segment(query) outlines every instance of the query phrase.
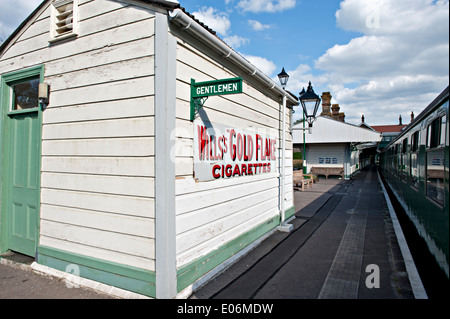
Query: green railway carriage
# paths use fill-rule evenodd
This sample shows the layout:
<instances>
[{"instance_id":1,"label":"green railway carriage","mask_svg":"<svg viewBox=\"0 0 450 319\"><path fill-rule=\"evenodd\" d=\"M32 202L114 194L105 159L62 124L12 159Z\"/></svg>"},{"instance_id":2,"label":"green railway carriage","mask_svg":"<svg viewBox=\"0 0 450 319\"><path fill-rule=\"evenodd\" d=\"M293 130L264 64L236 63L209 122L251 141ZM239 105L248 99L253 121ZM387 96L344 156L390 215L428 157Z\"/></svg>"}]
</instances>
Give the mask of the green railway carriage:
<instances>
[{"instance_id":1,"label":"green railway carriage","mask_svg":"<svg viewBox=\"0 0 450 319\"><path fill-rule=\"evenodd\" d=\"M380 155L380 164L382 173L389 186L398 199L420 235L426 242L430 251L448 278L449 274L449 86L420 113L412 123L408 125L398 137L386 146Z\"/></svg>"}]
</instances>

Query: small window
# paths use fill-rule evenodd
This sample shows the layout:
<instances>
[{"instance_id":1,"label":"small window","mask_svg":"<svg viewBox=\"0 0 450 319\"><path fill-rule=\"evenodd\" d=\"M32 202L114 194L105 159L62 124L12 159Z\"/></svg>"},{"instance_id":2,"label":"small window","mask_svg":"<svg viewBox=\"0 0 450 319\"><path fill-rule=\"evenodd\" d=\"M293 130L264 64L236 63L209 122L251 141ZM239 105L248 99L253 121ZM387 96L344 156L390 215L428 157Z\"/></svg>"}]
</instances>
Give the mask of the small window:
<instances>
[{"instance_id":1,"label":"small window","mask_svg":"<svg viewBox=\"0 0 450 319\"><path fill-rule=\"evenodd\" d=\"M325 160L325 164L331 164L331 158L330 157L326 157Z\"/></svg>"},{"instance_id":2,"label":"small window","mask_svg":"<svg viewBox=\"0 0 450 319\"><path fill-rule=\"evenodd\" d=\"M323 157L319 157L319 164L324 164L324 158Z\"/></svg>"},{"instance_id":3,"label":"small window","mask_svg":"<svg viewBox=\"0 0 450 319\"><path fill-rule=\"evenodd\" d=\"M56 41L69 38L77 35L77 27L78 23L77 19L78 5L78 0L58 0L53 3L52 7L51 28L51 38L50 42Z\"/></svg>"},{"instance_id":4,"label":"small window","mask_svg":"<svg viewBox=\"0 0 450 319\"><path fill-rule=\"evenodd\" d=\"M15 111L36 108L39 106L38 93L39 82L40 82L39 78L34 78L36 79L31 79L26 81L22 81L11 85L11 91L12 97L11 101L12 103L11 107L11 111Z\"/></svg>"},{"instance_id":5,"label":"small window","mask_svg":"<svg viewBox=\"0 0 450 319\"><path fill-rule=\"evenodd\" d=\"M332 164L338 164L338 159L335 157L333 157L332 160Z\"/></svg>"}]
</instances>

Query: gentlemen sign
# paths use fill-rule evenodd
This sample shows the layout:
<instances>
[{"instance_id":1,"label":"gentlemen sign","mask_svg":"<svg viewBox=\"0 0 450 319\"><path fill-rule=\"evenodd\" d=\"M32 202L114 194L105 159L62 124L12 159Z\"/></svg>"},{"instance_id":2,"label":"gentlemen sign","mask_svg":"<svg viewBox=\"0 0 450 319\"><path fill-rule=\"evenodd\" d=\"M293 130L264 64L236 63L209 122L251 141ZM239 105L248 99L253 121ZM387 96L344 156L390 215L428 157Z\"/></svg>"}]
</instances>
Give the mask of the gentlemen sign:
<instances>
[{"instance_id":1,"label":"gentlemen sign","mask_svg":"<svg viewBox=\"0 0 450 319\"><path fill-rule=\"evenodd\" d=\"M191 85L193 88L193 92L192 97L195 98L211 96L216 95L221 95L242 93L242 78L233 78L227 79L213 81L201 82L196 83L195 80Z\"/></svg>"},{"instance_id":2,"label":"gentlemen sign","mask_svg":"<svg viewBox=\"0 0 450 319\"><path fill-rule=\"evenodd\" d=\"M256 131L251 131L243 129L208 123L204 123L200 120L194 121L194 175L197 180L202 181L235 178L241 176L247 176L271 173L276 171L277 149L277 139L269 135L266 130Z\"/></svg>"},{"instance_id":3,"label":"gentlemen sign","mask_svg":"<svg viewBox=\"0 0 450 319\"><path fill-rule=\"evenodd\" d=\"M194 121L195 117L199 110L203 105L206 100L209 96L221 95L234 94L242 93L242 85L243 81L242 78L231 78L227 79L223 79L214 81L199 82L195 82L195 80L191 78L191 106L190 117L191 121Z\"/></svg>"}]
</instances>

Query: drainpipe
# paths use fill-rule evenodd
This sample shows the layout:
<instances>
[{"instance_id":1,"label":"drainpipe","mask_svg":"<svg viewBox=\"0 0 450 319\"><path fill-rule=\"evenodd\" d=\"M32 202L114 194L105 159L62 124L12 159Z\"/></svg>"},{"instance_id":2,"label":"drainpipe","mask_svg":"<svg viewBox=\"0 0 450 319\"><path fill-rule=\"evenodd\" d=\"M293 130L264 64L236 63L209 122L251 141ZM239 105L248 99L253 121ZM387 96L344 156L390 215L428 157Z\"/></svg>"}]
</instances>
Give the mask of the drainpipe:
<instances>
[{"instance_id":1,"label":"drainpipe","mask_svg":"<svg viewBox=\"0 0 450 319\"><path fill-rule=\"evenodd\" d=\"M291 232L294 226L290 224L286 224L285 219L285 128L286 124L285 120L286 100L287 99L286 95L283 95L282 112L282 163L280 181L281 185L280 198L281 209L280 224L277 228L279 231L286 232Z\"/></svg>"},{"instance_id":2,"label":"drainpipe","mask_svg":"<svg viewBox=\"0 0 450 319\"><path fill-rule=\"evenodd\" d=\"M261 83L267 86L276 93L286 97L294 105L298 105L298 101L290 95L282 88L270 78L236 52L216 36L212 34L186 14L180 9L176 9L168 12L170 21L179 27L181 31L183 31L192 35L231 62L240 68L244 70L256 80Z\"/></svg>"}]
</instances>

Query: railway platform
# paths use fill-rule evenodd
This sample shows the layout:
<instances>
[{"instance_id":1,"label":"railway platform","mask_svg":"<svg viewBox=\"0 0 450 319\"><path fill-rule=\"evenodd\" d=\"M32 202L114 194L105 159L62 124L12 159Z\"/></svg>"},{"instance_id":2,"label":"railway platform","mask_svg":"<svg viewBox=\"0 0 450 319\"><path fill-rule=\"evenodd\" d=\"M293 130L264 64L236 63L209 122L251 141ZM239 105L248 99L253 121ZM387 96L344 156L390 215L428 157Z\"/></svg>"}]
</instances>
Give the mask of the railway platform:
<instances>
[{"instance_id":1,"label":"railway platform","mask_svg":"<svg viewBox=\"0 0 450 319\"><path fill-rule=\"evenodd\" d=\"M294 191L296 212L294 220L289 221L295 228L289 233L275 231L251 251L193 293L189 298L202 300L223 299L399 299L427 298L420 290L420 283L414 282L408 272L408 260L404 258L394 229L394 225L375 168L371 168L360 172L349 180L335 179L321 179L307 191ZM29 271L29 264L32 260L16 260L21 256L15 256L15 268L0 263L0 299L28 299L57 298L77 299L114 298L113 296L90 290L67 288L64 282L56 278L45 278ZM8 257L3 256L2 263L6 262Z\"/></svg>"},{"instance_id":2,"label":"railway platform","mask_svg":"<svg viewBox=\"0 0 450 319\"><path fill-rule=\"evenodd\" d=\"M396 235L393 222L379 180L378 174L375 167L370 167L348 180L336 179L321 179L310 189L304 192L295 191L295 202L296 210L295 219L289 222L295 227L291 233L276 232L265 240L260 245L221 274L196 291L191 297L195 299L368 299L426 299L427 297L420 282L409 273L411 268L409 257L404 257Z\"/></svg>"}]
</instances>

